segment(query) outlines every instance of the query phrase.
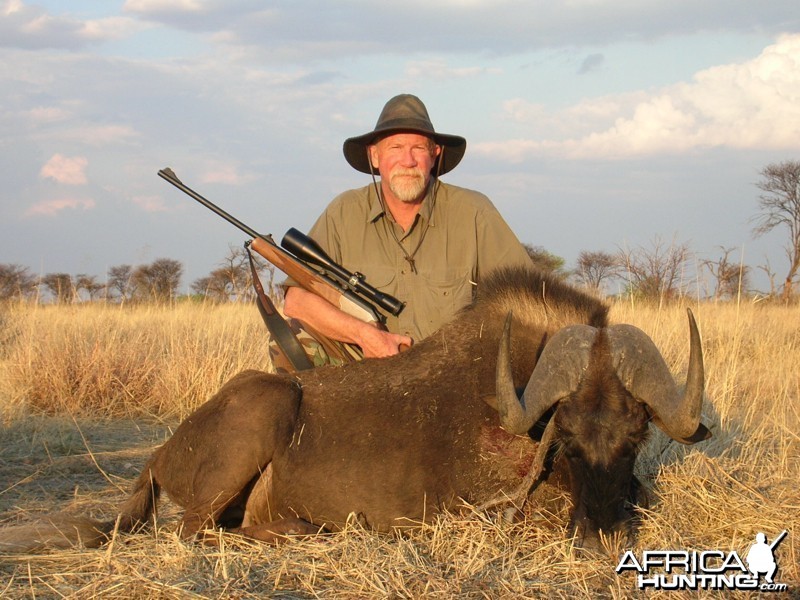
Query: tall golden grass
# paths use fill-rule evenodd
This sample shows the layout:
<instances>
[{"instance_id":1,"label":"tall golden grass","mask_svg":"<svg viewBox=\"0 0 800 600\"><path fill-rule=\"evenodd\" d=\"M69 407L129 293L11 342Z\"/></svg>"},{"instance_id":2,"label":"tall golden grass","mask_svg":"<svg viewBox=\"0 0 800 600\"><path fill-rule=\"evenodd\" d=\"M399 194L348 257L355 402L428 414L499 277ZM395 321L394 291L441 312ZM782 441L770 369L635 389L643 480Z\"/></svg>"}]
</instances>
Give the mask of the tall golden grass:
<instances>
[{"instance_id":1,"label":"tall golden grass","mask_svg":"<svg viewBox=\"0 0 800 600\"><path fill-rule=\"evenodd\" d=\"M7 306L0 309L0 516L3 523L23 522L52 511L110 517L153 448L169 435L170 428L213 393L229 376L245 368L269 368L264 329L253 307L188 305L170 308L93 305L68 307ZM0 597L130 598L385 597L411 598L636 597L745 597L746 593L639 591L633 574L618 575L613 571L625 549L620 541L610 540L607 555L584 555L565 538L567 509L565 497L551 490L529 506L523 523L509 525L482 514L448 515L403 537L373 535L354 524L343 533L289 543L278 549L225 538L217 549L181 542L174 533L177 511L167 502L153 533L119 536L101 550L53 551L34 556L0 557ZM743 555L760 530L771 538L785 528L790 532L777 551L780 568L775 580L789 584L789 595L800 596L800 491L800 308L761 304L701 304L693 306L703 336L707 381L704 417L715 437L694 447L682 447L655 430L638 459L637 472L647 483L651 501L644 514L634 549L736 550ZM688 356L688 324L682 306L657 307L619 303L612 307L612 320L637 325L653 337L678 380L683 381Z\"/></svg>"},{"instance_id":2,"label":"tall golden grass","mask_svg":"<svg viewBox=\"0 0 800 600\"><path fill-rule=\"evenodd\" d=\"M0 338L6 340L3 351L6 389L2 389L11 410L107 417L136 416L183 417L193 410L233 374L245 368L269 369L264 326L253 306L184 303L176 306L142 305L130 307L101 303L64 306L10 306L1 313L5 331Z\"/></svg>"}]
</instances>

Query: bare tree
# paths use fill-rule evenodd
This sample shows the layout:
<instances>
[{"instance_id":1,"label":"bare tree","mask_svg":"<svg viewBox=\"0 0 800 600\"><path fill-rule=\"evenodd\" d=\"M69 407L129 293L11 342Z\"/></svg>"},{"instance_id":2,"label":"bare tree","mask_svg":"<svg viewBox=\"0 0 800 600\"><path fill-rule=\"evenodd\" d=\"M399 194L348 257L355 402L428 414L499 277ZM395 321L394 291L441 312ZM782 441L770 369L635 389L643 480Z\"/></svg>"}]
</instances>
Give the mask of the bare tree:
<instances>
[{"instance_id":1,"label":"bare tree","mask_svg":"<svg viewBox=\"0 0 800 600\"><path fill-rule=\"evenodd\" d=\"M746 292L749 286L749 267L738 262L730 260L730 253L737 249L720 247L722 254L717 260L705 259L700 262L703 268L707 269L715 280L715 287L713 295L715 299L731 298L735 297L741 293Z\"/></svg>"},{"instance_id":2,"label":"bare tree","mask_svg":"<svg viewBox=\"0 0 800 600\"><path fill-rule=\"evenodd\" d=\"M0 301L4 300L28 298L35 293L37 284L36 277L32 275L27 267L15 264L0 264Z\"/></svg>"},{"instance_id":3,"label":"bare tree","mask_svg":"<svg viewBox=\"0 0 800 600\"><path fill-rule=\"evenodd\" d=\"M131 282L133 270L132 265L122 264L124 265L112 266L107 273L107 284L108 294L116 298L121 302L130 300L132 293L132 286Z\"/></svg>"},{"instance_id":4,"label":"bare tree","mask_svg":"<svg viewBox=\"0 0 800 600\"><path fill-rule=\"evenodd\" d=\"M575 273L575 278L586 287L596 291L600 291L604 282L618 275L620 270L619 260L615 255L602 251L593 252L589 251L581 251L578 256Z\"/></svg>"},{"instance_id":5,"label":"bare tree","mask_svg":"<svg viewBox=\"0 0 800 600\"><path fill-rule=\"evenodd\" d=\"M212 271L209 275L197 279L190 285L190 289L196 294L214 302L225 302L229 300L226 278L217 270Z\"/></svg>"},{"instance_id":6,"label":"bare tree","mask_svg":"<svg viewBox=\"0 0 800 600\"><path fill-rule=\"evenodd\" d=\"M229 245L229 251L221 264L220 268L214 272L218 272L218 276L223 279L226 285L228 299L234 301L247 301L252 300L252 279L247 251L244 247Z\"/></svg>"},{"instance_id":7,"label":"bare tree","mask_svg":"<svg viewBox=\"0 0 800 600\"><path fill-rule=\"evenodd\" d=\"M789 240L784 247L789 263L789 268L783 284L783 294L785 299L791 298L793 291L793 285L800 269L800 161L784 161L786 162L769 164L760 173L763 179L755 185L764 193L759 196L759 214L752 219L757 224L752 231L757 238L779 227L787 227Z\"/></svg>"},{"instance_id":8,"label":"bare tree","mask_svg":"<svg viewBox=\"0 0 800 600\"><path fill-rule=\"evenodd\" d=\"M134 289L134 295L138 300L160 302L170 302L176 297L183 270L182 264L178 261L166 258L161 258L148 265L141 265L134 270L130 278Z\"/></svg>"},{"instance_id":9,"label":"bare tree","mask_svg":"<svg viewBox=\"0 0 800 600\"><path fill-rule=\"evenodd\" d=\"M673 243L667 244L658 236L652 241L650 249L642 246L632 250L622 248L617 256L620 267L627 278L630 293L651 300L666 300L671 299L679 295L681 291L681 284L685 279L686 264L689 257L689 243Z\"/></svg>"},{"instance_id":10,"label":"bare tree","mask_svg":"<svg viewBox=\"0 0 800 600\"><path fill-rule=\"evenodd\" d=\"M772 269L768 258L764 265L759 265L757 268L764 271L769 280L770 284L770 288L769 297L776 297L776 288L777 290L776 281L777 273Z\"/></svg>"},{"instance_id":11,"label":"bare tree","mask_svg":"<svg viewBox=\"0 0 800 600\"><path fill-rule=\"evenodd\" d=\"M252 275L246 248L230 245L228 254L222 262L220 267L214 270L207 276L196 280L191 286L192 290L212 300L220 302L230 301L239 302L250 302L254 300L254 293ZM275 266L255 258L256 272L261 275L267 274L268 280L262 283L266 294L275 300L274 281Z\"/></svg>"}]
</instances>

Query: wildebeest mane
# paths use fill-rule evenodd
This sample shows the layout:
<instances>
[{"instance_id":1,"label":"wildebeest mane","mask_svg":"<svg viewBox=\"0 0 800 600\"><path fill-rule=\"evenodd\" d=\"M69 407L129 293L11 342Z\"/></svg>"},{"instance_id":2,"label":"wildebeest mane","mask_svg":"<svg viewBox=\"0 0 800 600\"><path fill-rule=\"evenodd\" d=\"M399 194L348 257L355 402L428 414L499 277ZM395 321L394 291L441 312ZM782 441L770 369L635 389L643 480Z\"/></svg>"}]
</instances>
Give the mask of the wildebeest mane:
<instances>
[{"instance_id":1,"label":"wildebeest mane","mask_svg":"<svg viewBox=\"0 0 800 600\"><path fill-rule=\"evenodd\" d=\"M553 321L559 325L571 322L579 322L599 328L607 325L608 313L608 306L597 298L571 286L558 277L535 267L510 267L496 270L488 275L478 286L478 296L475 302L471 305L472 309L482 310L488 307L496 307L503 311L511 310L516 315L539 315L544 317L545 321Z\"/></svg>"}]
</instances>

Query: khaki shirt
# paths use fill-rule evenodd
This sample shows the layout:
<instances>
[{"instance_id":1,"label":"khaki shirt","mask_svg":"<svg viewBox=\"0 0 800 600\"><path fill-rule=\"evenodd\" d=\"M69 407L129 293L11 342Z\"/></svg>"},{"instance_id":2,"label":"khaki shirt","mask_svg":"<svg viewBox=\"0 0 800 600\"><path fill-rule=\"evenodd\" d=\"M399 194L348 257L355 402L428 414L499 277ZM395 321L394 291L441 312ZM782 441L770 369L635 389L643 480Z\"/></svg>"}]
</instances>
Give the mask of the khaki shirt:
<instances>
[{"instance_id":1,"label":"khaki shirt","mask_svg":"<svg viewBox=\"0 0 800 600\"><path fill-rule=\"evenodd\" d=\"M405 302L406 306L397 318L387 314L387 328L393 332L408 335L417 342L430 335L452 318L457 311L472 301L481 278L497 267L532 264L527 252L488 198L481 193L439 182L434 201L429 192L412 227L406 233L382 207L373 185L345 192L334 199L317 221L309 233L335 261L348 270L361 272L370 285ZM399 244L413 257L416 273L411 268Z\"/></svg>"}]
</instances>

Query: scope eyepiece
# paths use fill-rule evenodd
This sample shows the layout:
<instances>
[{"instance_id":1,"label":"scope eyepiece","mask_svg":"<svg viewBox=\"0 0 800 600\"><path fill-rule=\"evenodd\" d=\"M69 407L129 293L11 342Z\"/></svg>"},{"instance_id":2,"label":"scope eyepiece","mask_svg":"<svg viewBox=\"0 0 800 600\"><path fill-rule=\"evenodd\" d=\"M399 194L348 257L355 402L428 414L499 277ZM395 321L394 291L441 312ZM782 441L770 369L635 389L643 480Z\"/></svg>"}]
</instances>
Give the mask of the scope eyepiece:
<instances>
[{"instance_id":1,"label":"scope eyepiece","mask_svg":"<svg viewBox=\"0 0 800 600\"><path fill-rule=\"evenodd\" d=\"M355 293L364 297L395 316L398 316L406 304L390 295L381 292L366 282L364 275L358 272L351 273L333 261L317 243L311 238L294 228L290 228L284 236L280 246L300 259L323 268Z\"/></svg>"}]
</instances>

